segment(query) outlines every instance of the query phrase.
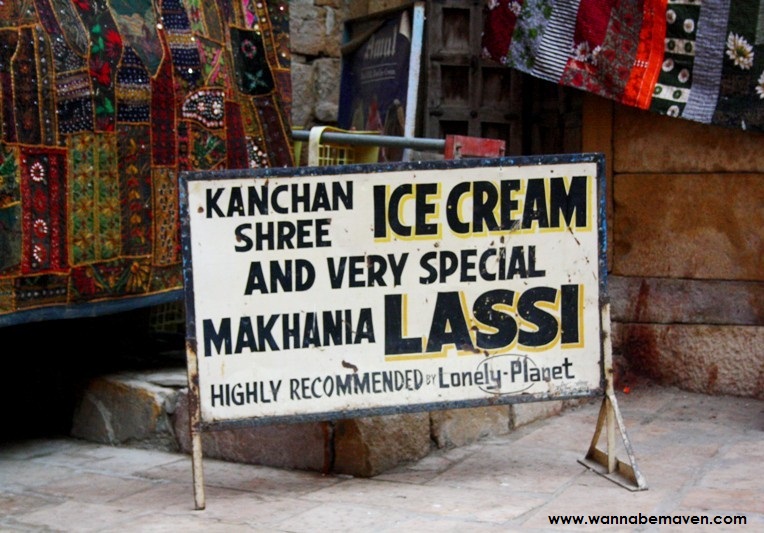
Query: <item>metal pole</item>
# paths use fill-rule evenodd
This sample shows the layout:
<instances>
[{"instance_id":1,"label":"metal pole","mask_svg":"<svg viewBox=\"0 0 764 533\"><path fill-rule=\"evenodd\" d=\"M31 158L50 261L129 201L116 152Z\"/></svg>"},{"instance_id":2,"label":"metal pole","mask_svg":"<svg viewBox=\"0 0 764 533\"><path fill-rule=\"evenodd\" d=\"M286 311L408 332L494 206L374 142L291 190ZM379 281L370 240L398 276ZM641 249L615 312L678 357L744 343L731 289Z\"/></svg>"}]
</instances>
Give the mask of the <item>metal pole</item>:
<instances>
[{"instance_id":1,"label":"metal pole","mask_svg":"<svg viewBox=\"0 0 764 533\"><path fill-rule=\"evenodd\" d=\"M206 502L204 486L202 434L199 383L198 361L195 344L187 341L186 346L188 382L188 396L189 426L191 445L192 470L195 506L195 510L205 510Z\"/></svg>"},{"instance_id":2,"label":"metal pole","mask_svg":"<svg viewBox=\"0 0 764 533\"><path fill-rule=\"evenodd\" d=\"M407 148L411 148L424 151L431 151L442 152L445 147L445 139L422 138L376 135L364 135L349 133L326 131L321 135L321 141L331 142L339 144L388 147ZM292 135L293 139L299 141L309 141L310 130L293 130Z\"/></svg>"}]
</instances>

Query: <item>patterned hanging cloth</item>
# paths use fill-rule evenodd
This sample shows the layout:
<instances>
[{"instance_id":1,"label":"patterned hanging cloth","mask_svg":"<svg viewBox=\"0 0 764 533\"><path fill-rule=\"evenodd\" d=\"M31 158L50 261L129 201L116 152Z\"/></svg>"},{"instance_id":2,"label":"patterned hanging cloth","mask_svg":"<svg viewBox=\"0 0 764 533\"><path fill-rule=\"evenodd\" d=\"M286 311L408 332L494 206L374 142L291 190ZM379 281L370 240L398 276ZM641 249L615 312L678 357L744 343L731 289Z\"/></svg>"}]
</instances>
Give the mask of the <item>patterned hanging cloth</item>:
<instances>
[{"instance_id":1,"label":"patterned hanging cloth","mask_svg":"<svg viewBox=\"0 0 764 533\"><path fill-rule=\"evenodd\" d=\"M7 0L0 3L0 326L63 317L92 316L182 299L182 273L179 218L178 176L181 171L291 166L291 92L288 3L269 0L210 1L194 0Z\"/></svg>"},{"instance_id":2,"label":"patterned hanging cloth","mask_svg":"<svg viewBox=\"0 0 764 533\"><path fill-rule=\"evenodd\" d=\"M485 57L545 80L580 89L635 107L699 122L764 132L764 2L757 0L652 0L618 2L614 0L487 0L482 52Z\"/></svg>"}]
</instances>

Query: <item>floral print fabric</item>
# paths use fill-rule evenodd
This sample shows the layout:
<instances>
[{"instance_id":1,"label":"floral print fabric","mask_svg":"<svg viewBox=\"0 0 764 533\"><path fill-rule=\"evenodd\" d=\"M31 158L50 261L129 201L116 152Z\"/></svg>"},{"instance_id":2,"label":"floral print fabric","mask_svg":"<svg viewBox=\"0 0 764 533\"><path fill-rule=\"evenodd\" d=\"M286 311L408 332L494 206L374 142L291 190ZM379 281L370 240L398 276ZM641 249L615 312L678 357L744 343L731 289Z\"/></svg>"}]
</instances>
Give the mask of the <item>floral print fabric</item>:
<instances>
[{"instance_id":1,"label":"floral print fabric","mask_svg":"<svg viewBox=\"0 0 764 533\"><path fill-rule=\"evenodd\" d=\"M627 105L700 122L764 132L764 2L760 0L547 0L486 0L483 40L484 57L543 79L595 93Z\"/></svg>"}]
</instances>

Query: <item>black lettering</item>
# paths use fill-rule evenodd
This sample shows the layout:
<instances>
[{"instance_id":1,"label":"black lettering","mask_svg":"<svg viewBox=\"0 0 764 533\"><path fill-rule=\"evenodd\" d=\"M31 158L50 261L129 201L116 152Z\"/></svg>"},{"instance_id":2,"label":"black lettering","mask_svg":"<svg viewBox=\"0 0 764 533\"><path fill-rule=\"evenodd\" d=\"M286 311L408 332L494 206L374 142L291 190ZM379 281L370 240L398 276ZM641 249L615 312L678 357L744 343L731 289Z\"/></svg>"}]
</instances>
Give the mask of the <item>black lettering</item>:
<instances>
[{"instance_id":1,"label":"black lettering","mask_svg":"<svg viewBox=\"0 0 764 533\"><path fill-rule=\"evenodd\" d=\"M337 289L342 286L342 282L345 276L345 270L347 262L347 257L340 257L338 266L335 266L335 258L327 258L329 272L330 284L333 289Z\"/></svg>"},{"instance_id":2,"label":"black lettering","mask_svg":"<svg viewBox=\"0 0 764 533\"><path fill-rule=\"evenodd\" d=\"M474 261L478 251L474 249L461 250L461 261L460 282L472 282L476 281L476 276L473 272L475 267Z\"/></svg>"},{"instance_id":3,"label":"black lettering","mask_svg":"<svg viewBox=\"0 0 764 533\"><path fill-rule=\"evenodd\" d=\"M206 218L213 218L212 212L216 213L218 217L225 217L225 215L219 207L217 203L220 198L224 189L219 188L214 192L214 196L210 189L206 189Z\"/></svg>"},{"instance_id":4,"label":"black lettering","mask_svg":"<svg viewBox=\"0 0 764 533\"><path fill-rule=\"evenodd\" d=\"M419 278L420 283L425 285L434 283L437 278L437 269L429 263L435 260L437 256L437 252L434 251L430 251L423 254L420 259L420 266L428 272L428 276L423 276Z\"/></svg>"},{"instance_id":5,"label":"black lettering","mask_svg":"<svg viewBox=\"0 0 764 533\"><path fill-rule=\"evenodd\" d=\"M449 228L456 234L463 235L470 233L470 228L469 223L463 222L459 217L459 212L461 197L470 191L470 182L462 182L453 187L448 196L446 208L446 217Z\"/></svg>"},{"instance_id":6,"label":"black lettering","mask_svg":"<svg viewBox=\"0 0 764 533\"><path fill-rule=\"evenodd\" d=\"M352 342L355 344L359 344L364 340L374 344L375 340L371 309L369 308L362 308L359 314L359 318L355 330L356 335ZM350 324L349 311L347 311L348 317L347 323Z\"/></svg>"},{"instance_id":7,"label":"black lettering","mask_svg":"<svg viewBox=\"0 0 764 533\"><path fill-rule=\"evenodd\" d=\"M459 350L472 349L473 347L466 318L462 311L460 292L439 292L437 296L426 349L427 353L440 352L445 345L453 345Z\"/></svg>"},{"instance_id":8,"label":"black lettering","mask_svg":"<svg viewBox=\"0 0 764 533\"><path fill-rule=\"evenodd\" d=\"M415 337L405 338L402 336L404 311L403 306L403 295L397 294L389 294L385 296L385 355L393 355L415 353L420 353L422 349L422 339Z\"/></svg>"},{"instance_id":9,"label":"black lettering","mask_svg":"<svg viewBox=\"0 0 764 533\"><path fill-rule=\"evenodd\" d=\"M274 293L278 292L279 286L286 292L290 292L292 287L292 265L291 261L287 261L282 269L278 261L271 261L270 266L270 291Z\"/></svg>"},{"instance_id":10,"label":"black lettering","mask_svg":"<svg viewBox=\"0 0 764 533\"><path fill-rule=\"evenodd\" d=\"M479 273L481 278L488 281L495 281L497 278L497 274L488 272L487 263L490 258L497 255L497 250L494 248L489 248L482 253L478 264L479 266Z\"/></svg>"},{"instance_id":11,"label":"black lettering","mask_svg":"<svg viewBox=\"0 0 764 533\"><path fill-rule=\"evenodd\" d=\"M321 346L320 338L320 334L318 326L318 322L316 314L312 312L307 312L305 319L305 323L301 348L307 348L311 346Z\"/></svg>"},{"instance_id":12,"label":"black lettering","mask_svg":"<svg viewBox=\"0 0 764 533\"><path fill-rule=\"evenodd\" d=\"M260 262L251 262L246 286L245 291L245 295L251 295L255 290L263 294L267 294L268 290L267 283Z\"/></svg>"},{"instance_id":13,"label":"black lettering","mask_svg":"<svg viewBox=\"0 0 764 533\"><path fill-rule=\"evenodd\" d=\"M523 247L516 246L518 247L512 247L508 270L506 277L506 279L511 279L515 276L519 276L521 278L527 278L527 271Z\"/></svg>"},{"instance_id":14,"label":"black lettering","mask_svg":"<svg viewBox=\"0 0 764 533\"><path fill-rule=\"evenodd\" d=\"M301 184L302 185L302 194L300 193L299 186L300 184L294 184L292 188L292 202L291 209L293 212L304 211L308 211L310 208L309 202L310 198L310 184L306 182ZM317 190L322 189L323 183L317 183ZM324 187L324 189L324 195L326 192Z\"/></svg>"},{"instance_id":15,"label":"black lettering","mask_svg":"<svg viewBox=\"0 0 764 533\"><path fill-rule=\"evenodd\" d=\"M447 277L456 272L458 268L458 259L455 253L450 251L441 251L439 265L440 272L439 281L442 283L446 281Z\"/></svg>"},{"instance_id":16,"label":"black lettering","mask_svg":"<svg viewBox=\"0 0 764 533\"><path fill-rule=\"evenodd\" d=\"M373 187L374 223L374 228L373 233L375 239L387 238L386 209L386 191L387 187L383 185L377 185Z\"/></svg>"},{"instance_id":17,"label":"black lettering","mask_svg":"<svg viewBox=\"0 0 764 533\"><path fill-rule=\"evenodd\" d=\"M329 233L329 225L331 220L327 218L325 219L320 219L316 220L316 247L327 247L331 246L331 242L328 237Z\"/></svg>"},{"instance_id":18,"label":"black lettering","mask_svg":"<svg viewBox=\"0 0 764 533\"><path fill-rule=\"evenodd\" d=\"M278 223L278 249L294 249L295 247L292 241L296 233L296 230L294 225L290 223Z\"/></svg>"},{"instance_id":19,"label":"black lettering","mask_svg":"<svg viewBox=\"0 0 764 533\"><path fill-rule=\"evenodd\" d=\"M398 287L401 283L402 275L409 253L408 252L401 254L400 260L396 261L396 258L394 254L388 254L388 262L392 271L394 279L393 285Z\"/></svg>"},{"instance_id":20,"label":"black lettering","mask_svg":"<svg viewBox=\"0 0 764 533\"><path fill-rule=\"evenodd\" d=\"M217 353L223 353L230 354L232 349L231 326L231 318L223 318L220 325L220 329L216 330L214 325L211 319L203 319L203 325L204 347L205 347L204 356L209 358L212 354L213 345Z\"/></svg>"},{"instance_id":21,"label":"black lettering","mask_svg":"<svg viewBox=\"0 0 764 533\"><path fill-rule=\"evenodd\" d=\"M535 220L538 224L539 229L548 228L549 224L547 209L545 180L541 178L537 179L529 179L527 183L522 223L522 229L531 229Z\"/></svg>"},{"instance_id":22,"label":"black lettering","mask_svg":"<svg viewBox=\"0 0 764 533\"><path fill-rule=\"evenodd\" d=\"M222 384L217 386L218 390L216 393L216 387L213 383L210 387L211 391L211 403L212 407L216 407L216 401L220 405L226 405L225 401L224 391L224 387Z\"/></svg>"},{"instance_id":23,"label":"black lettering","mask_svg":"<svg viewBox=\"0 0 764 533\"><path fill-rule=\"evenodd\" d=\"M280 315L272 315L266 324L264 316L257 316L257 328L258 332L257 335L260 340L260 349L265 351L265 345L266 343L271 351L278 351L279 348L273 335L272 330Z\"/></svg>"},{"instance_id":24,"label":"black lettering","mask_svg":"<svg viewBox=\"0 0 764 533\"><path fill-rule=\"evenodd\" d=\"M372 254L367 257L368 273L368 286L372 287L376 285L381 286L386 286L384 275L387 269L387 263L384 257L378 255Z\"/></svg>"},{"instance_id":25,"label":"black lettering","mask_svg":"<svg viewBox=\"0 0 764 533\"><path fill-rule=\"evenodd\" d=\"M417 235L437 235L438 225L434 223L426 223L428 215L434 214L436 210L436 205L427 202L427 197L433 195L437 194L438 188L438 183L429 183L425 184L416 184L415 211L415 226Z\"/></svg>"},{"instance_id":26,"label":"black lettering","mask_svg":"<svg viewBox=\"0 0 764 533\"><path fill-rule=\"evenodd\" d=\"M268 185L266 184L260 187L259 187L263 194L258 194L258 187L252 186L248 186L248 212L250 216L254 215L255 213L262 214L268 214Z\"/></svg>"},{"instance_id":27,"label":"black lettering","mask_svg":"<svg viewBox=\"0 0 764 533\"><path fill-rule=\"evenodd\" d=\"M580 340L579 293L579 285L562 285L561 290L561 344L578 344Z\"/></svg>"},{"instance_id":28,"label":"black lettering","mask_svg":"<svg viewBox=\"0 0 764 533\"><path fill-rule=\"evenodd\" d=\"M558 331L558 323L556 318L551 314L536 305L539 301L555 304L557 293L555 289L548 287L536 287L527 290L519 297L517 307L518 314L524 320L535 326L536 331L521 330L517 341L524 346L531 347L540 347L548 345L556 339Z\"/></svg>"},{"instance_id":29,"label":"black lettering","mask_svg":"<svg viewBox=\"0 0 764 533\"><path fill-rule=\"evenodd\" d=\"M500 229L505 231L513 229L515 226L517 221L512 219L512 213L518 209L518 201L512 198L512 192L520 190L520 180L503 180L500 185L501 189L500 225Z\"/></svg>"},{"instance_id":30,"label":"black lettering","mask_svg":"<svg viewBox=\"0 0 764 533\"><path fill-rule=\"evenodd\" d=\"M352 288L363 287L365 282L362 278L363 271L362 266L365 262L365 258L362 256L354 256L349 258L350 262L349 273L349 282L348 286Z\"/></svg>"},{"instance_id":31,"label":"black lettering","mask_svg":"<svg viewBox=\"0 0 764 533\"><path fill-rule=\"evenodd\" d=\"M339 345L343 345L342 327L344 322L342 318L342 312L338 310L333 311L323 311L323 345L325 346L330 344Z\"/></svg>"},{"instance_id":32,"label":"black lettering","mask_svg":"<svg viewBox=\"0 0 764 533\"><path fill-rule=\"evenodd\" d=\"M237 187L236 188L232 188L230 192L228 210L226 214L227 217L233 217L235 214L241 216L245 216L246 214L241 188Z\"/></svg>"},{"instance_id":33,"label":"black lettering","mask_svg":"<svg viewBox=\"0 0 764 533\"><path fill-rule=\"evenodd\" d=\"M340 201L346 210L353 210L353 181L349 181L345 183L346 189L343 189L342 184L338 182L333 183L333 201L332 210L339 210L339 203Z\"/></svg>"},{"instance_id":34,"label":"black lettering","mask_svg":"<svg viewBox=\"0 0 764 533\"><path fill-rule=\"evenodd\" d=\"M528 248L528 268L527 277L544 277L546 274L545 270L536 270L536 246L531 244Z\"/></svg>"},{"instance_id":35,"label":"black lettering","mask_svg":"<svg viewBox=\"0 0 764 533\"><path fill-rule=\"evenodd\" d=\"M283 214L288 213L288 209L279 203L279 197L281 193L287 191L287 185L279 185L274 188L271 198L271 205L276 213Z\"/></svg>"},{"instance_id":36,"label":"black lettering","mask_svg":"<svg viewBox=\"0 0 764 533\"><path fill-rule=\"evenodd\" d=\"M497 309L498 305L513 309L515 295L514 291L505 289L495 289L481 294L475 301L473 305L473 315L477 321L496 331L491 333L478 329L476 336L476 345L480 348L490 350L510 346L515 340L518 330L516 321L508 312Z\"/></svg>"},{"instance_id":37,"label":"black lettering","mask_svg":"<svg viewBox=\"0 0 764 533\"><path fill-rule=\"evenodd\" d=\"M259 223L255 224L256 232L256 249L259 251L264 249L269 250L274 248L276 235L273 226L273 222L269 222L265 224Z\"/></svg>"},{"instance_id":38,"label":"black lettering","mask_svg":"<svg viewBox=\"0 0 764 533\"><path fill-rule=\"evenodd\" d=\"M587 206L587 184L588 180L587 176L574 176L571 180L569 189L566 190L565 183L563 178L550 178L550 222L552 227L560 227L560 213L568 227L571 226L574 214L575 214L575 222L574 227L586 227L588 219Z\"/></svg>"},{"instance_id":39,"label":"black lettering","mask_svg":"<svg viewBox=\"0 0 764 533\"><path fill-rule=\"evenodd\" d=\"M252 229L252 224L248 223L240 225L236 227L234 231L237 243L235 246L235 252L247 252L253 249L254 242L250 237L246 235L245 230L249 230Z\"/></svg>"},{"instance_id":40,"label":"black lettering","mask_svg":"<svg viewBox=\"0 0 764 533\"><path fill-rule=\"evenodd\" d=\"M401 202L404 196L411 194L412 188L412 184L405 184L395 188L390 196L387 212L387 216L390 228L397 235L405 237L411 236L412 231L410 227L403 225L399 218L401 210L400 207Z\"/></svg>"},{"instance_id":41,"label":"black lettering","mask_svg":"<svg viewBox=\"0 0 764 533\"><path fill-rule=\"evenodd\" d=\"M300 313L292 313L293 322L290 326L289 314L285 313L281 315L282 323L282 345L284 349L296 348L300 348Z\"/></svg>"},{"instance_id":42,"label":"black lettering","mask_svg":"<svg viewBox=\"0 0 764 533\"><path fill-rule=\"evenodd\" d=\"M246 347L250 352L254 352L258 351L256 340L253 329L252 323L250 317L242 317L240 321L236 344L235 353L242 353Z\"/></svg>"},{"instance_id":43,"label":"black lettering","mask_svg":"<svg viewBox=\"0 0 764 533\"><path fill-rule=\"evenodd\" d=\"M495 218L494 211L499 200L498 193L494 184L486 181L476 181L473 186L473 223L472 232L479 233L485 230L490 231L494 231L499 229L499 225Z\"/></svg>"}]
</instances>

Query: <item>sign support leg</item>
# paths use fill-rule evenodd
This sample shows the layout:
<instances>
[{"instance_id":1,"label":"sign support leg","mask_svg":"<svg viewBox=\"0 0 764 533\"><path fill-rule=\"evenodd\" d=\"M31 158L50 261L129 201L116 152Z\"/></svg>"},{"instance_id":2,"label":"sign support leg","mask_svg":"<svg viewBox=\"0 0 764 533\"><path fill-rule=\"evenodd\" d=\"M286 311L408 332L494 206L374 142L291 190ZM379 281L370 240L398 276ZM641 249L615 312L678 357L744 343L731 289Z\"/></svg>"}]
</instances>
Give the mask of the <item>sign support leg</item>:
<instances>
[{"instance_id":1,"label":"sign support leg","mask_svg":"<svg viewBox=\"0 0 764 533\"><path fill-rule=\"evenodd\" d=\"M609 304L605 304L602 311L602 327L603 335L606 390L599 413L596 428L588 451L584 459L578 462L597 473L626 488L633 491L647 490L646 480L637 467L635 456L615 397L613 382L612 353L610 330L610 323ZM621 461L616 454L616 428L620 434L628 459L628 463ZM604 426L606 433L606 452L596 448Z\"/></svg>"},{"instance_id":2,"label":"sign support leg","mask_svg":"<svg viewBox=\"0 0 764 533\"><path fill-rule=\"evenodd\" d=\"M204 510L206 506L204 486L202 441L201 418L199 387L198 360L195 350L188 341L186 349L187 355L188 390L189 428L190 432L192 467L194 490L195 510Z\"/></svg>"}]
</instances>

